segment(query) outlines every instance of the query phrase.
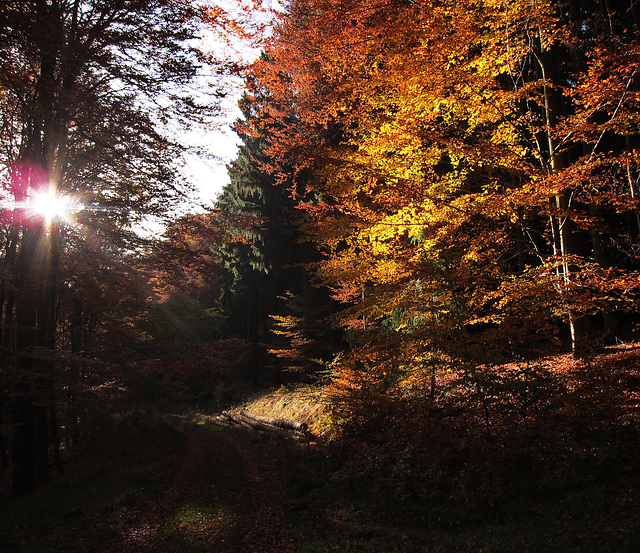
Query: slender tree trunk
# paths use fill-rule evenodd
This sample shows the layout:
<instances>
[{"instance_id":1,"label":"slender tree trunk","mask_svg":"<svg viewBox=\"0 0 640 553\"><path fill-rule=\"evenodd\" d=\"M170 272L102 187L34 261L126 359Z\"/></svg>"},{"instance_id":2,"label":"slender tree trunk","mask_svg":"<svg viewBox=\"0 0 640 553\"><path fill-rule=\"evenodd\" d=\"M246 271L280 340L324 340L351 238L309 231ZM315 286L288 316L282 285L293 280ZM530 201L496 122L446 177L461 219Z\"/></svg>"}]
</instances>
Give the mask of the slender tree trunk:
<instances>
[{"instance_id":1,"label":"slender tree trunk","mask_svg":"<svg viewBox=\"0 0 640 553\"><path fill-rule=\"evenodd\" d=\"M57 472L62 474L63 468L59 447L60 443L57 419L55 388L57 363L55 356L57 336L57 324L58 318L57 311L58 299L57 294L61 249L61 237L60 230L57 225L53 225L51 231L51 257L48 294L47 300L46 337L46 347L50 350L53 357L50 363L47 379L47 385L51 443Z\"/></svg>"},{"instance_id":2,"label":"slender tree trunk","mask_svg":"<svg viewBox=\"0 0 640 553\"><path fill-rule=\"evenodd\" d=\"M34 449L36 462L35 466L36 482L38 484L45 482L49 479L49 461L48 448L49 444L48 433L48 412L46 400L45 390L37 390L39 403L34 404Z\"/></svg>"},{"instance_id":3,"label":"slender tree trunk","mask_svg":"<svg viewBox=\"0 0 640 553\"><path fill-rule=\"evenodd\" d=\"M14 303L14 295L8 288L9 283L6 278L1 284L0 299L0 346L0 366L3 370L5 378L8 378L9 368L8 364L9 358L9 352L12 348L12 343L14 336L13 327ZM17 227L12 226L10 230L5 250L4 267L7 274L11 273L15 268L16 245L18 240L18 232ZM9 468L10 464L8 452L9 452L4 426L4 412L7 398L3 396L0 400L0 466L4 469ZM11 382L4 382L5 385L11 386Z\"/></svg>"},{"instance_id":4,"label":"slender tree trunk","mask_svg":"<svg viewBox=\"0 0 640 553\"><path fill-rule=\"evenodd\" d=\"M49 401L49 421L50 425L49 429L51 445L53 453L53 458L56 470L59 474L63 473L64 468L62 458L60 452L60 437L58 425L55 396L53 386L53 381L51 385Z\"/></svg>"},{"instance_id":5,"label":"slender tree trunk","mask_svg":"<svg viewBox=\"0 0 640 553\"><path fill-rule=\"evenodd\" d=\"M34 355L34 350L38 345L37 317L38 307L38 277L34 262L36 246L42 234L42 227L24 228L18 263L21 287L18 291L16 305L16 344L17 354L16 363L19 394L14 403L13 416L14 434L13 443L14 487L20 494L29 491L35 483L36 469L40 480L46 479L42 467L42 450L46 452L48 443L46 432L46 404L34 403L34 397L42 395L42 380L38 372L39 368ZM44 416L44 433L42 422Z\"/></svg>"},{"instance_id":6,"label":"slender tree trunk","mask_svg":"<svg viewBox=\"0 0 640 553\"><path fill-rule=\"evenodd\" d=\"M559 293L566 309L571 339L571 347L575 356L579 354L585 338L585 321L573 308L569 297L574 269L570 264L570 256L580 254L575 225L569 216L572 210L572 196L570 190L564 189L551 200L556 212L551 218L551 224L554 254L561 257L562 261L557 270ZM564 111L562 94L552 85L560 83L559 69L559 55L554 46L548 49L539 48L535 54L540 69L543 86L544 117L547 154L546 167L551 174L568 166L567 153L558 151L558 146L554 137L554 131L558 118ZM539 40L542 45L543 31L539 28Z\"/></svg>"},{"instance_id":7,"label":"slender tree trunk","mask_svg":"<svg viewBox=\"0 0 640 553\"><path fill-rule=\"evenodd\" d=\"M5 437L4 424L4 400L0 400L0 468L4 469L8 469L10 465L8 454L8 450L6 441Z\"/></svg>"},{"instance_id":8,"label":"slender tree trunk","mask_svg":"<svg viewBox=\"0 0 640 553\"><path fill-rule=\"evenodd\" d=\"M589 207L589 213L592 221L590 230L594 259L599 266L606 269L610 266L610 261L608 253L603 242L602 234L596 223L604 218L603 210L599 207L592 204ZM606 308L602 310L602 318L605 334L605 339L611 341L618 335L618 322L615 313Z\"/></svg>"},{"instance_id":9,"label":"slender tree trunk","mask_svg":"<svg viewBox=\"0 0 640 553\"><path fill-rule=\"evenodd\" d=\"M571 293L572 281L577 269L570 261L571 256L580 254L580 249L575 225L568 215L571 210L571 193L566 190L556 197L556 206L560 214L559 232L560 238L560 253L563 259L561 273L561 293L565 295L565 300L571 336L572 352L576 355L580 355L586 346L585 340L588 333L588 319L578 314L571 304L571 299L566 297Z\"/></svg>"},{"instance_id":10,"label":"slender tree trunk","mask_svg":"<svg viewBox=\"0 0 640 553\"><path fill-rule=\"evenodd\" d=\"M631 197L635 200L638 196L637 184L638 180L638 176L634 173L634 169L630 161L627 161L626 168L626 173L629 190ZM637 207L633 210L635 216L636 230L636 236L640 236L640 211ZM626 147L626 151L629 155L633 151L634 145L631 137L627 134L625 137Z\"/></svg>"},{"instance_id":11,"label":"slender tree trunk","mask_svg":"<svg viewBox=\"0 0 640 553\"><path fill-rule=\"evenodd\" d=\"M79 444L79 423L78 398L83 372L82 368L76 358L85 349L84 338L84 319L82 305L79 301L73 307L71 317L70 340L70 344L72 359L68 369L68 382L66 424L66 432L65 439L67 447Z\"/></svg>"},{"instance_id":12,"label":"slender tree trunk","mask_svg":"<svg viewBox=\"0 0 640 553\"><path fill-rule=\"evenodd\" d=\"M35 470L36 462L33 444L34 438L34 416L32 398L27 394L14 398L12 411L14 427L14 433L12 443L13 488L19 495L31 490L35 483Z\"/></svg>"}]
</instances>

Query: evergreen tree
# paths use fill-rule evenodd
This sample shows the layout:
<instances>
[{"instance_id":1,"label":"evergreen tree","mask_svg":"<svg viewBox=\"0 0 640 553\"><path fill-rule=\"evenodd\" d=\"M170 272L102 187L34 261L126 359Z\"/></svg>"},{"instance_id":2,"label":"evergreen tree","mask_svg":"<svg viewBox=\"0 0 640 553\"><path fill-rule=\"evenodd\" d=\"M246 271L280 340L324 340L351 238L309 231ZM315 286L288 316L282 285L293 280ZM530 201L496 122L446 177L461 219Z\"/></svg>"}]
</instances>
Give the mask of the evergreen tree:
<instances>
[{"instance_id":1,"label":"evergreen tree","mask_svg":"<svg viewBox=\"0 0 640 553\"><path fill-rule=\"evenodd\" d=\"M314 308L318 319L327 301L326 293L312 286L306 269L308 264L318 259L317 249L305 238L303 213L297 208L302 198L304 177L298 176L296 166L283 167L278 173L271 172L272 160L268 152L271 130L266 108L271 100L258 80L249 80L247 92L239 103L244 118L236 123L235 129L242 141L238 155L229 168L230 182L224 189L218 200L217 207L228 214L230 223L235 220L237 240L222 246L218 251L228 272L228 281L221 291L221 303L223 311L229 318L231 332L237 333L249 342L249 376L256 383L259 379L259 371L265 364L276 363L275 379L279 380L282 368L278 357L267 360L266 353L273 348L274 335L269 330L275 324L270 315L285 313L293 295Z\"/></svg>"}]
</instances>

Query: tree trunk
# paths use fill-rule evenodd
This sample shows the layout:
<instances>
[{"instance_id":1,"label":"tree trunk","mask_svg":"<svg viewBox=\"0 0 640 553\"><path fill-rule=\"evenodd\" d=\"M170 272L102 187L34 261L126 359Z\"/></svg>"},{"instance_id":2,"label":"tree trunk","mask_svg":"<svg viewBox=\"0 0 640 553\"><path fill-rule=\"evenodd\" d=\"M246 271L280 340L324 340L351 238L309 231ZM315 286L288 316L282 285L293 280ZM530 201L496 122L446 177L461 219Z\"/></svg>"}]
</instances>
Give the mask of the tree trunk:
<instances>
[{"instance_id":1,"label":"tree trunk","mask_svg":"<svg viewBox=\"0 0 640 553\"><path fill-rule=\"evenodd\" d=\"M592 204L589 207L589 214L592 221L590 229L591 240L593 248L594 259L599 266L606 269L611 266L609 256L604 244L601 231L597 226L597 222L604 219L604 215L601 208ZM618 335L618 321L615 313L605 307L602 311L602 319L605 335L605 340L612 341Z\"/></svg>"},{"instance_id":2,"label":"tree trunk","mask_svg":"<svg viewBox=\"0 0 640 553\"><path fill-rule=\"evenodd\" d=\"M571 348L574 355L578 355L584 343L586 328L586 320L574 311L569 296L574 269L569 260L571 255L579 255L579 245L574 224L570 217L572 209L572 195L570 190L564 189L551 200L556 212L551 218L554 255L563 259L557 270L560 299L566 310L571 339ZM545 165L549 174L564 169L568 164L568 153L559 151L554 136L554 129L560 116L565 114L564 101L560 91L553 86L561 83L559 70L560 56L556 46L547 49L541 48L534 53L539 65L543 86L543 105L547 154ZM542 29L538 28L540 46L544 43Z\"/></svg>"},{"instance_id":3,"label":"tree trunk","mask_svg":"<svg viewBox=\"0 0 640 553\"><path fill-rule=\"evenodd\" d=\"M7 445L5 437L4 424L4 401L0 401L0 468L4 469L8 469L10 465L9 461Z\"/></svg>"},{"instance_id":4,"label":"tree trunk","mask_svg":"<svg viewBox=\"0 0 640 553\"><path fill-rule=\"evenodd\" d=\"M34 486L37 470L38 480L46 480L43 458L46 454L48 443L46 429L46 403L42 402L43 383L34 354L38 344L37 318L38 308L38 276L34 264L36 246L42 234L42 228L37 226L33 228L25 228L23 232L22 245L18 261L18 269L20 288L17 293L16 310L16 348L17 352L16 363L20 394L15 401L13 422L14 428L13 448L14 454L14 488L20 493L28 491ZM38 403L34 405L34 397L38 397Z\"/></svg>"},{"instance_id":5,"label":"tree trunk","mask_svg":"<svg viewBox=\"0 0 640 553\"><path fill-rule=\"evenodd\" d=\"M54 464L59 475L64 472L63 463L60 451L60 438L58 426L56 408L56 404L53 392L53 383L52 383L49 402L50 439L52 448Z\"/></svg>"},{"instance_id":6,"label":"tree trunk","mask_svg":"<svg viewBox=\"0 0 640 553\"><path fill-rule=\"evenodd\" d=\"M70 346L72 358L67 371L67 394L66 401L67 403L65 440L67 447L78 445L79 441L79 428L78 397L83 373L82 366L78 364L83 362L76 361L76 357L83 352L85 347L84 340L85 321L81 302L77 301L73 307L71 316L70 335Z\"/></svg>"},{"instance_id":7,"label":"tree trunk","mask_svg":"<svg viewBox=\"0 0 640 553\"><path fill-rule=\"evenodd\" d=\"M306 432L309 426L305 423L300 423L283 419L268 417L257 415L246 410L243 410L239 413L244 417L273 426L289 430L292 430L300 432Z\"/></svg>"},{"instance_id":8,"label":"tree trunk","mask_svg":"<svg viewBox=\"0 0 640 553\"><path fill-rule=\"evenodd\" d=\"M35 467L36 483L40 484L49 480L49 463L48 448L49 444L48 433L48 415L46 403L39 403L34 406L34 440L33 444L34 448L36 462ZM44 390L38 390L39 399L44 399Z\"/></svg>"},{"instance_id":9,"label":"tree trunk","mask_svg":"<svg viewBox=\"0 0 640 553\"><path fill-rule=\"evenodd\" d=\"M22 222L22 234L17 253L16 334L16 365L23 392L17 401L14 420L15 430L13 447L15 452L14 488L20 492L28 491L34 484L48 479L49 407L53 377L51 344L55 339L55 323L52 327L47 304L53 276L49 274L52 252L49 244L45 243L45 224L43 220L34 221L19 212ZM14 174L12 183L17 202L26 202L34 192L40 192L57 183L55 179L56 167L62 165L64 135L55 102L56 74L60 60L62 42L65 36L60 6L56 3L49 4L42 2L36 6L36 19L51 30L38 46L40 66L30 102L30 117L25 125L20 161L23 168ZM50 358L38 360L34 355L41 348L50 349Z\"/></svg>"},{"instance_id":10,"label":"tree trunk","mask_svg":"<svg viewBox=\"0 0 640 553\"><path fill-rule=\"evenodd\" d=\"M14 433L12 447L13 482L12 487L19 495L31 490L35 483L35 473L36 459L33 445L34 439L34 414L31 396L23 395L13 399L13 417Z\"/></svg>"}]
</instances>

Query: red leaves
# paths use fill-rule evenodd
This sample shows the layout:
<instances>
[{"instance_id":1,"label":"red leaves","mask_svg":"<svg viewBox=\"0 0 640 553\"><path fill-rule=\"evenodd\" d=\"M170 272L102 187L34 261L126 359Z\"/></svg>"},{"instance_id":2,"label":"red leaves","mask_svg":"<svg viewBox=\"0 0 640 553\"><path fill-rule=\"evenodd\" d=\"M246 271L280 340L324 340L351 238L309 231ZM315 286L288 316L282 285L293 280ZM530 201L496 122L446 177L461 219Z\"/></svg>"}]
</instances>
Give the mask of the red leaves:
<instances>
[{"instance_id":1,"label":"red leaves","mask_svg":"<svg viewBox=\"0 0 640 553\"><path fill-rule=\"evenodd\" d=\"M225 220L216 211L205 215L188 215L181 218L168 228L165 234L166 239L156 244L155 251L145 259L152 273L156 293L160 299L165 300L175 292L187 292L201 289L206 283L216 279L220 274L219 260L212 250L214 246L230 239L229 231Z\"/></svg>"}]
</instances>

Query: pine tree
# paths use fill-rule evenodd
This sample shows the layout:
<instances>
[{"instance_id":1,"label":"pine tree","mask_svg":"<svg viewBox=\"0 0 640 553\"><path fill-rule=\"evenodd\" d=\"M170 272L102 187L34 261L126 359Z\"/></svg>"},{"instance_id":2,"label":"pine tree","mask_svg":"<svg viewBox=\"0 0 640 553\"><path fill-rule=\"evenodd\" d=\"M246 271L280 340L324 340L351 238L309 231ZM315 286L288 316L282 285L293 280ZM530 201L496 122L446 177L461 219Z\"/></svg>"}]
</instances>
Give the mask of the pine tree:
<instances>
[{"instance_id":1,"label":"pine tree","mask_svg":"<svg viewBox=\"0 0 640 553\"><path fill-rule=\"evenodd\" d=\"M240 102L243 119L237 122L235 128L242 142L237 157L229 167L230 183L224 189L217 202L217 207L228 214L231 221L235 215L237 241L222 246L218 251L228 271L229 280L220 293L223 311L229 315L234 332L238 332L248 341L250 349L249 375L252 380L257 381L261 365L277 362L274 375L277 381L282 367L277 358L269 362L266 355L274 336L269 330L274 325L271 316L284 313L288 302L285 298L294 295L311 305L316 304L316 317L322 310L323 294L311 286L305 267L317 258L317 251L304 236L304 214L297 208L300 201L301 177L293 165L282 167L278 174L267 170L273 163L268 151L270 137L273 133L268 115L271 99L258 79L248 80L248 91Z\"/></svg>"}]
</instances>

